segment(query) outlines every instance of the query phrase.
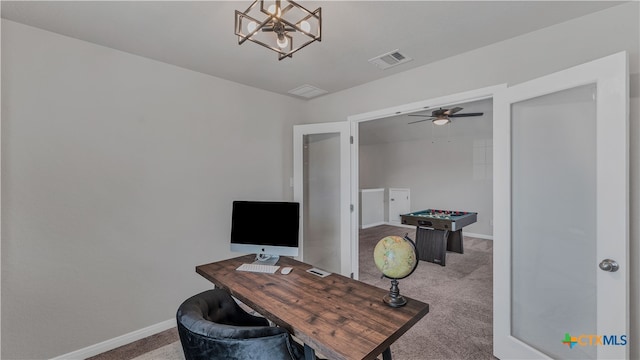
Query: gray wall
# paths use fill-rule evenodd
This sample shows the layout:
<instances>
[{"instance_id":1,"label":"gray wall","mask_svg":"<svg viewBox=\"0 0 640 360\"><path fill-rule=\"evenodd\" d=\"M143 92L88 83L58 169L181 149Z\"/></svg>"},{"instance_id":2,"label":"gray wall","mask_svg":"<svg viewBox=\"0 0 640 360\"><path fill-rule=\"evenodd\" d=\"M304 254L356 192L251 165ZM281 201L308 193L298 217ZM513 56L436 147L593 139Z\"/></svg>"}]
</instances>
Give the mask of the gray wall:
<instances>
[{"instance_id":1,"label":"gray wall","mask_svg":"<svg viewBox=\"0 0 640 360\"><path fill-rule=\"evenodd\" d=\"M410 188L411 211L431 208L452 210L473 211L479 213L477 222L464 228L465 233L489 237L493 236L492 218L493 214L492 147L492 111L484 111L484 115L479 117L454 119L452 124L437 127L427 123L407 125L407 117L401 118L397 126L411 128L425 133L426 137L419 139L359 145L359 174L360 188ZM491 109L491 101L486 99L487 107ZM389 202L385 197L385 209Z\"/></svg>"},{"instance_id":2,"label":"gray wall","mask_svg":"<svg viewBox=\"0 0 640 360\"><path fill-rule=\"evenodd\" d=\"M428 65L340 92L311 100L308 105L306 121L310 123L345 120L350 116L461 92L504 83L512 85L624 50L628 51L631 77L630 142L630 259L640 259L640 58L639 54L640 32L639 23L640 3L632 2L589 15L475 50ZM640 277L640 263L631 260L631 329L630 336L631 358L640 360Z\"/></svg>"},{"instance_id":3,"label":"gray wall","mask_svg":"<svg viewBox=\"0 0 640 360\"><path fill-rule=\"evenodd\" d=\"M631 143L631 259L640 259L640 132L638 92L638 3L632 3L564 23L305 103L197 73L2 20L2 358L45 358L67 353L171 318L179 301L210 284L194 273L194 265L231 256L228 249L230 203L235 198L290 198L292 124L345 120L347 116L501 83L514 84L622 50L629 50L632 76ZM640 358L639 341L640 266L632 261L632 358Z\"/></svg>"},{"instance_id":4,"label":"gray wall","mask_svg":"<svg viewBox=\"0 0 640 360\"><path fill-rule=\"evenodd\" d=\"M291 199L289 179L292 175L292 126L302 111L303 102L115 50L50 33L2 19L2 358L49 358L77 350L172 318L181 300L212 285L194 272L195 265L230 257L229 242L231 201L235 199Z\"/></svg>"}]
</instances>

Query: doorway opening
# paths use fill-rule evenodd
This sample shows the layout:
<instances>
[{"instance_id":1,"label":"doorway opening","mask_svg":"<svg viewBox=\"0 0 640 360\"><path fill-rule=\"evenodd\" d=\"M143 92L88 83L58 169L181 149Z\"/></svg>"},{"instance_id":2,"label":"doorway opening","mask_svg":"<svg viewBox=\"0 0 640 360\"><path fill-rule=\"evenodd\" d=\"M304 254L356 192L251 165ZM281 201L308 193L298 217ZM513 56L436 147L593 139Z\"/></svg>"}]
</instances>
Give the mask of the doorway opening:
<instances>
[{"instance_id":1,"label":"doorway opening","mask_svg":"<svg viewBox=\"0 0 640 360\"><path fill-rule=\"evenodd\" d=\"M410 210L441 209L478 212L478 222L465 229L465 254L450 253L446 266L422 261L415 273L400 282L400 289L404 294L429 303L439 309L429 314L428 326L421 327L418 323L398 341L398 346L393 349L397 357L411 356L411 346L430 346L429 353L438 358L492 358L492 309L493 299L492 265L493 185L492 181L493 93L505 86L496 86L372 113L351 117L351 132L354 137L352 173L352 194L360 194L360 189L374 188L384 189L387 195L391 189L402 188L411 192ZM372 259L373 247L383 236L407 234L415 240L415 227L398 224L387 209L384 225L361 229L358 221L352 221L352 239L358 254L357 275L360 280L381 287L388 286L388 279L381 279ZM431 120L414 122L420 118L413 115L430 114L434 109L461 107L460 113L482 113L482 116L452 118L446 125L435 125ZM384 208L390 209L390 196L385 196ZM470 340L463 344L459 342L461 335ZM359 205L358 199L351 202Z\"/></svg>"}]
</instances>

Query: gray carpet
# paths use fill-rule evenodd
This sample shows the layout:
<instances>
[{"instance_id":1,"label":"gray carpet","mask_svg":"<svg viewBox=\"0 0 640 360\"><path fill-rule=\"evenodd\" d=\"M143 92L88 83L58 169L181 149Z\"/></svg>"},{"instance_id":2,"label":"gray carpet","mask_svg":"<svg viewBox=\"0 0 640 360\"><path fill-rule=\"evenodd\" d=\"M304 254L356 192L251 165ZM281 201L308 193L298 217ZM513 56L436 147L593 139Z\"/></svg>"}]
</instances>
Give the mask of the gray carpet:
<instances>
[{"instance_id":1,"label":"gray carpet","mask_svg":"<svg viewBox=\"0 0 640 360\"><path fill-rule=\"evenodd\" d=\"M464 237L464 254L447 252L446 267L431 263L421 261L414 273L407 278L400 280L400 294L426 302L430 305L430 312L390 347L394 360L430 359L493 359L492 350L492 241L474 238ZM372 260L373 249L379 240L385 236L392 235L402 236L408 232L411 238L415 240L415 230L391 226L383 225L360 231L360 247L359 256L360 280L385 289L390 288L390 279L380 279L381 274Z\"/></svg>"}]
</instances>

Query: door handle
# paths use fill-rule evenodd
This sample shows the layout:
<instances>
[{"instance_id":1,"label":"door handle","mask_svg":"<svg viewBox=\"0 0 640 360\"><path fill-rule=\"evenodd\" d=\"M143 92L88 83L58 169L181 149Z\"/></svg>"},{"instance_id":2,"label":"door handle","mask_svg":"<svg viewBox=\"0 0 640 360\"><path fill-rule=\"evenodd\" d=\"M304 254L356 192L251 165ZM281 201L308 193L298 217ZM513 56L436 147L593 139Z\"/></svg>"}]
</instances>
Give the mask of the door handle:
<instances>
[{"instance_id":1,"label":"door handle","mask_svg":"<svg viewBox=\"0 0 640 360\"><path fill-rule=\"evenodd\" d=\"M600 269L604 271L611 272L616 272L619 268L619 266L617 262L611 259L604 259L599 265Z\"/></svg>"}]
</instances>

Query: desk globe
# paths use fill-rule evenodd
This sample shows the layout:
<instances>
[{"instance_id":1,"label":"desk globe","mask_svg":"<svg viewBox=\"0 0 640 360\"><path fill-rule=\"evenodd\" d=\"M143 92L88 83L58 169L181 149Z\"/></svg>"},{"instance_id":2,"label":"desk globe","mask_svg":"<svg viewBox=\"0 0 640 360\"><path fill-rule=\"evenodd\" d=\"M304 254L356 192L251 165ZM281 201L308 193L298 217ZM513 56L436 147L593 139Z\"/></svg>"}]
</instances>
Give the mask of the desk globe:
<instances>
[{"instance_id":1,"label":"desk globe","mask_svg":"<svg viewBox=\"0 0 640 360\"><path fill-rule=\"evenodd\" d=\"M416 245L406 234L404 238L399 236L387 236L380 240L374 249L374 261L378 269L382 272L383 276L391 279L391 286L389 294L383 296L383 301L388 305L392 307L399 307L404 306L407 302L405 298L399 294L398 279L403 279L410 275L414 271L418 264L418 259Z\"/></svg>"}]
</instances>

